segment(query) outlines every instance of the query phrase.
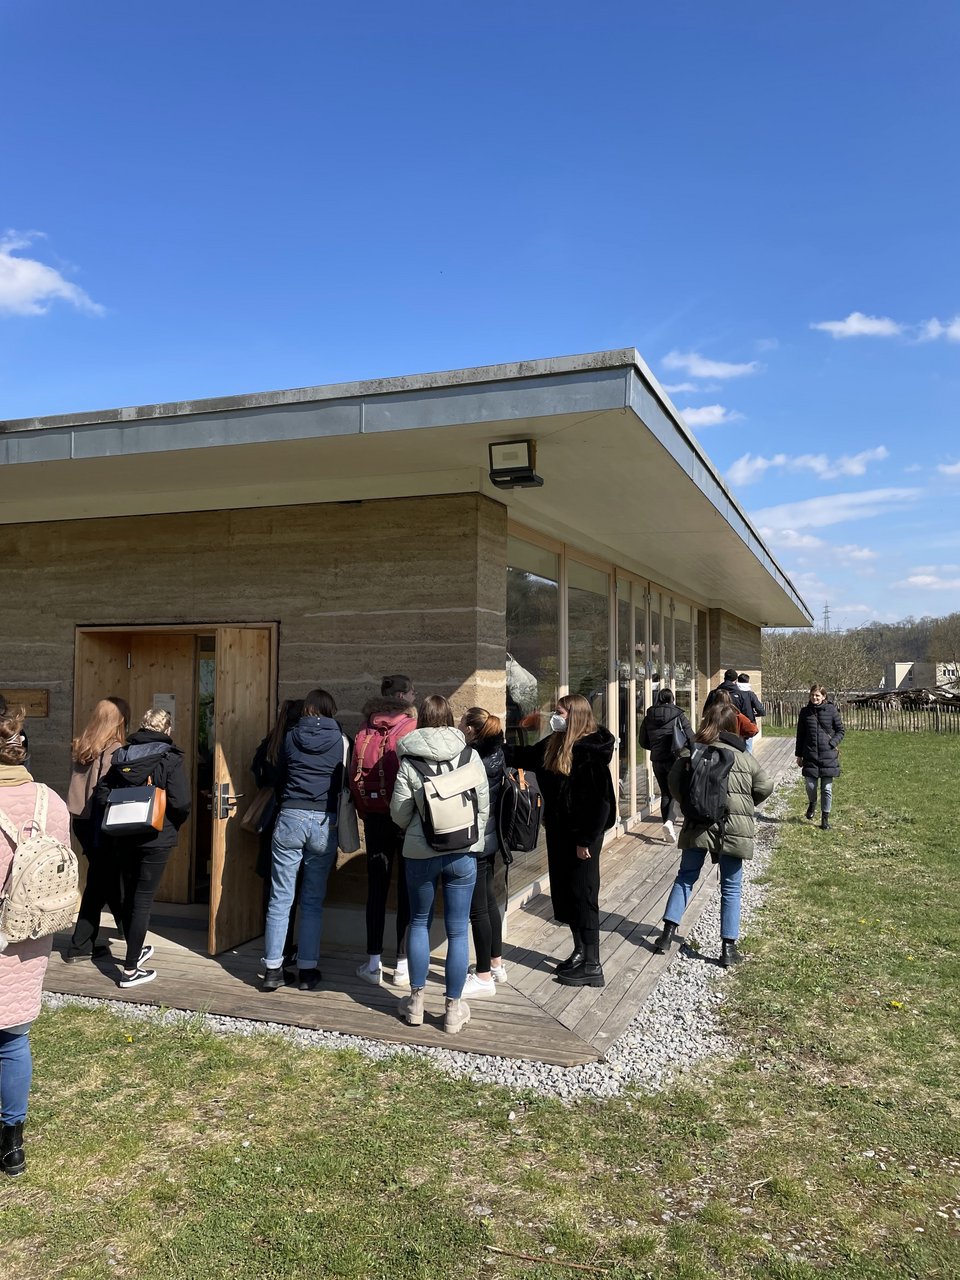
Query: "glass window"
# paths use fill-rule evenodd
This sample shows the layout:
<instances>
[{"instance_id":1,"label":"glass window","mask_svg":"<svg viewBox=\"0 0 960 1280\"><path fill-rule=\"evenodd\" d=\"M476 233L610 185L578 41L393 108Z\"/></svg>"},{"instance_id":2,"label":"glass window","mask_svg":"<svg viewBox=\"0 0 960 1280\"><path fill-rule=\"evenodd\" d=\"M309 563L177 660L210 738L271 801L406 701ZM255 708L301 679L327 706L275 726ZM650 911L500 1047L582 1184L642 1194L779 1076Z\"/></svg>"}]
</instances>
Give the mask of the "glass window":
<instances>
[{"instance_id":1,"label":"glass window","mask_svg":"<svg viewBox=\"0 0 960 1280\"><path fill-rule=\"evenodd\" d=\"M692 717L694 676L693 653L693 637L690 607L682 603L675 603L674 610L674 687L676 703L688 718Z\"/></svg>"},{"instance_id":2,"label":"glass window","mask_svg":"<svg viewBox=\"0 0 960 1280\"><path fill-rule=\"evenodd\" d=\"M568 651L569 691L586 697L590 702L598 723L608 725L607 697L609 654L609 576L605 573L568 559Z\"/></svg>"},{"instance_id":3,"label":"glass window","mask_svg":"<svg viewBox=\"0 0 960 1280\"><path fill-rule=\"evenodd\" d=\"M650 698L651 704L655 699L665 679L665 661L662 646L661 611L661 598L659 592L653 591L651 595L649 672L651 681Z\"/></svg>"},{"instance_id":4,"label":"glass window","mask_svg":"<svg viewBox=\"0 0 960 1280\"><path fill-rule=\"evenodd\" d=\"M633 795L633 770L631 758L631 747L634 731L631 721L631 705L634 695L634 656L631 634L632 609L629 582L619 579L617 583L618 727L619 782L620 814L626 818L634 812Z\"/></svg>"},{"instance_id":5,"label":"glass window","mask_svg":"<svg viewBox=\"0 0 960 1280\"><path fill-rule=\"evenodd\" d=\"M694 694L694 708L699 720L699 709L702 705L709 688L708 643L708 630L707 613L702 610L697 610L696 647L697 687Z\"/></svg>"},{"instance_id":6,"label":"glass window","mask_svg":"<svg viewBox=\"0 0 960 1280\"><path fill-rule=\"evenodd\" d=\"M507 638L506 677L507 740L518 745L539 741L549 730L547 721L559 694L560 650L559 605L559 555L513 537L509 537L507 547L506 633Z\"/></svg>"},{"instance_id":7,"label":"glass window","mask_svg":"<svg viewBox=\"0 0 960 1280\"><path fill-rule=\"evenodd\" d=\"M634 584L634 636L635 654L634 665L636 686L636 732L639 733L649 696L648 666L646 644L646 604L644 600L645 588L639 584ZM642 808L649 800L649 774L647 754L637 744L635 779L637 808Z\"/></svg>"},{"instance_id":8,"label":"glass window","mask_svg":"<svg viewBox=\"0 0 960 1280\"><path fill-rule=\"evenodd\" d=\"M506 734L508 743L526 745L538 741L549 732L549 718L559 694L560 653L559 555L514 537L508 537L507 550L506 631L507 639L506 670ZM547 864L545 834L543 827L536 850L515 853L510 875L512 891L522 888L544 873Z\"/></svg>"}]
</instances>

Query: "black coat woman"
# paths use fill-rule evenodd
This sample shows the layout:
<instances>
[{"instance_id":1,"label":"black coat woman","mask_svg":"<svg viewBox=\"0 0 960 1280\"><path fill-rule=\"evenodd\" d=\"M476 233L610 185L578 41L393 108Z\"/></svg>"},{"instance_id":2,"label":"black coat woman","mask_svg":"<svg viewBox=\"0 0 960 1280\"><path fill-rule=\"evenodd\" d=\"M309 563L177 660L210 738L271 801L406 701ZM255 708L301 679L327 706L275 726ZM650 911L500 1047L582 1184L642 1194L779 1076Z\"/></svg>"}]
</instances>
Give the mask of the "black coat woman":
<instances>
[{"instance_id":1,"label":"black coat woman","mask_svg":"<svg viewBox=\"0 0 960 1280\"><path fill-rule=\"evenodd\" d=\"M144 967L153 954L153 947L144 945L154 898L170 856L178 841L178 832L190 813L192 796L182 751L170 738L171 718L167 710L152 708L143 715L140 727L115 754L110 769L99 782L95 795L99 805L105 805L111 792L128 786L141 787L149 782L166 791L166 808L162 829L106 836L118 861L122 885L122 909L126 956L119 983L124 989L154 980L157 971Z\"/></svg>"},{"instance_id":2,"label":"black coat woman","mask_svg":"<svg viewBox=\"0 0 960 1280\"><path fill-rule=\"evenodd\" d=\"M477 859L477 878L471 905L470 916L476 960L475 968L468 976L462 993L464 999L496 995L496 983L506 981L506 972L502 958L502 920L495 890L496 862L500 847L497 824L505 764L503 731L500 719L482 707L471 707L461 718L458 726L466 741L479 755L487 776L489 791L489 811L485 829L484 851Z\"/></svg>"},{"instance_id":3,"label":"black coat woman","mask_svg":"<svg viewBox=\"0 0 960 1280\"><path fill-rule=\"evenodd\" d=\"M572 956L556 967L557 978L563 985L601 987L605 984L599 952L600 852L604 834L616 821L617 805L610 769L615 741L608 729L598 726L588 699L575 693L559 698L550 719L551 735L530 747L507 747L508 763L534 771L544 800L544 823L554 918L570 927L573 938Z\"/></svg>"},{"instance_id":4,"label":"black coat woman","mask_svg":"<svg viewBox=\"0 0 960 1280\"><path fill-rule=\"evenodd\" d=\"M809 804L805 816L810 821L815 817L819 779L821 806L821 829L830 829L829 817L832 807L832 794L833 780L840 775L839 745L844 736L844 728L839 711L835 704L827 702L827 692L822 685L812 685L808 704L801 710L798 720L795 749L796 765L802 769Z\"/></svg>"},{"instance_id":5,"label":"black coat woman","mask_svg":"<svg viewBox=\"0 0 960 1280\"><path fill-rule=\"evenodd\" d=\"M672 819L679 807L671 795L668 781L671 768L676 757L683 748L692 746L694 737L692 726L676 703L672 689L664 688L658 692L653 705L647 709L638 733L639 746L650 751L652 766L660 794L661 804L661 818L665 834L671 844L676 843L677 835ZM683 740L675 742L675 738Z\"/></svg>"}]
</instances>

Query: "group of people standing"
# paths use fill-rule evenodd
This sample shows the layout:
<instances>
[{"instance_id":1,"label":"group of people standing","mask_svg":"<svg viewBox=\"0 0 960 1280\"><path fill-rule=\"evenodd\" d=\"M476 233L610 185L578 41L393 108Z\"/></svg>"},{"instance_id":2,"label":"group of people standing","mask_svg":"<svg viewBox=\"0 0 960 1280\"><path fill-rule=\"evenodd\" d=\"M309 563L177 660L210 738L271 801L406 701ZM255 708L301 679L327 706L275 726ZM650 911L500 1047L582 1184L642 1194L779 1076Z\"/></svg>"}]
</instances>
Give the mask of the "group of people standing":
<instances>
[{"instance_id":1,"label":"group of people standing","mask_svg":"<svg viewBox=\"0 0 960 1280\"><path fill-rule=\"evenodd\" d=\"M410 1025L422 1025L432 923L438 887L442 889L446 938L444 1029L455 1034L470 1020L468 998L490 997L507 977L502 955L502 917L495 891L497 857L504 852L496 816L507 766L535 771L544 803L544 821L555 914L573 933L573 953L558 969L559 980L571 985L603 985L599 953L599 857L603 834L617 819L610 767L615 739L596 722L588 700L576 694L558 700L550 719L551 734L531 747L507 747L500 719L482 706L470 707L457 721L447 699L431 694L419 702L411 678L401 674L384 677L379 698L370 700L353 744L345 739L331 695L316 689L304 700L296 723L286 731L271 774L277 795L277 817L271 835L263 991L274 991L290 982L307 991L319 983L318 949L324 892L337 852L336 817L340 794L349 786L364 826L367 870L366 957L357 970L358 978L377 986L384 981L383 948L388 895L397 866L396 960L391 983L404 991L399 1012ZM477 819L462 847L439 851L427 827L424 782L466 767ZM291 910L299 895L299 935L294 959L289 936ZM476 964L470 972L468 926L472 926Z\"/></svg>"},{"instance_id":2,"label":"group of people standing","mask_svg":"<svg viewBox=\"0 0 960 1280\"><path fill-rule=\"evenodd\" d=\"M506 978L500 908L494 890L497 857L504 853L496 815L508 767L534 772L542 797L553 915L571 931L572 953L554 967L558 983L602 988L599 894L602 842L618 815L611 770L615 739L595 718L589 699L575 693L558 699L549 718L549 734L533 745L507 746L499 717L478 706L456 719L447 698L432 694L419 701L409 676L385 676L379 698L370 701L354 743L343 733L333 696L319 687L284 708L253 762L258 782L272 791L272 812L263 832L262 869L268 881L263 990L271 992L290 982L307 992L318 986L323 903L338 849L338 812L343 793L352 791L364 826L367 875L366 956L356 973L376 986L384 980L383 952L387 899L397 867L396 961L391 981L403 991L399 1013L412 1026L424 1022L431 926L438 887L442 889L446 937L444 1029L455 1034L470 1021L468 998L491 996ZM0 808L7 826L20 831L43 810L46 832L66 844L69 821L87 862L87 880L65 961L107 957L110 949L98 942L102 910L109 906L125 944L119 986L134 987L156 978L146 937L154 896L192 802L182 752L173 742L168 712L151 707L129 735L130 708L121 697L98 701L88 724L74 741L67 805L28 772L23 710L10 711L0 697ZM753 856L756 806L769 796L774 784L748 748L763 708L744 677L727 670L723 684L709 695L696 733L667 688L647 711L640 732L660 786L664 832L679 845L680 863L653 949L667 953L707 858L720 865L722 966L737 963L743 862ZM51 938L12 943L0 956L0 1169L13 1176L25 1169L22 1135L31 1075L29 1028L38 1013ZM820 788L821 826L827 830L843 730L839 711L817 684L797 723L796 760L806 783L811 820ZM469 770L475 821L461 847L437 850L425 801L425 783L461 769ZM103 809L116 789L147 783L163 789L167 800L162 822L145 832L105 835ZM726 760L726 811L715 821L685 812L678 837L672 820L688 796L691 760L707 747ZM9 836L0 839L0 886L7 881L16 845ZM477 965L468 973L468 925L472 930Z\"/></svg>"}]
</instances>

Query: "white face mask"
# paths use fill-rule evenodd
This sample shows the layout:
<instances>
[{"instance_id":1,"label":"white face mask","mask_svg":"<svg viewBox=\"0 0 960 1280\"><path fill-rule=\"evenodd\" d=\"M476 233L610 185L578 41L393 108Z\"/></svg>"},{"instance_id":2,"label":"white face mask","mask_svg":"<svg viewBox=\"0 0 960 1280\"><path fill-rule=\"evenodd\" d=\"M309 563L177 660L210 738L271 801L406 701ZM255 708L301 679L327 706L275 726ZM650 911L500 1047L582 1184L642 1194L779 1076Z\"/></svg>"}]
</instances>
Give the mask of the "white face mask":
<instances>
[{"instance_id":1,"label":"white face mask","mask_svg":"<svg viewBox=\"0 0 960 1280\"><path fill-rule=\"evenodd\" d=\"M567 727L567 722L566 717L556 712L550 715L549 724L551 731L556 732L565 732Z\"/></svg>"}]
</instances>

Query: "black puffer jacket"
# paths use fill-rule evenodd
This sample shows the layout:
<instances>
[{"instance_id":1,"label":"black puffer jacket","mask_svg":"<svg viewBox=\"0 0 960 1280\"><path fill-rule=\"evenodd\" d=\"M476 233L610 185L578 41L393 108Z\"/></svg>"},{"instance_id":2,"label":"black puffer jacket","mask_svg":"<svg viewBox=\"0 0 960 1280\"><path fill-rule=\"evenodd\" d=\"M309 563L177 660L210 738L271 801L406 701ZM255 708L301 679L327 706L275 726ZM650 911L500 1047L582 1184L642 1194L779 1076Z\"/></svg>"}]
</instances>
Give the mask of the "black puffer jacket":
<instances>
[{"instance_id":1,"label":"black puffer jacket","mask_svg":"<svg viewBox=\"0 0 960 1280\"><path fill-rule=\"evenodd\" d=\"M166 808L163 827L160 831L120 833L110 838L113 842L153 850L173 849L177 842L179 829L189 816L192 800L189 782L186 774L183 751L174 744L169 736L152 730L140 729L130 735L125 746L117 749L110 768L100 781L94 795L99 806L105 805L110 791L128 786L144 786L150 781L166 791Z\"/></svg>"},{"instance_id":2,"label":"black puffer jacket","mask_svg":"<svg viewBox=\"0 0 960 1280\"><path fill-rule=\"evenodd\" d=\"M694 735L689 720L675 703L658 703L648 708L642 721L638 734L639 745L650 752L652 762L656 764L671 764L675 757L672 742L674 722L679 719L688 747L692 746Z\"/></svg>"},{"instance_id":3,"label":"black puffer jacket","mask_svg":"<svg viewBox=\"0 0 960 1280\"><path fill-rule=\"evenodd\" d=\"M489 811L485 828L484 857L497 853L500 847L497 832L497 819L505 765L504 744L503 733L476 740L471 744L481 758L487 776L489 787Z\"/></svg>"},{"instance_id":4,"label":"black puffer jacket","mask_svg":"<svg viewBox=\"0 0 960 1280\"><path fill-rule=\"evenodd\" d=\"M832 703L825 702L818 705L809 702L799 713L795 752L796 758L802 761L802 776L813 778L824 777L829 778L838 777L841 771L838 747L844 736L844 729L838 708Z\"/></svg>"},{"instance_id":5,"label":"black puffer jacket","mask_svg":"<svg viewBox=\"0 0 960 1280\"><path fill-rule=\"evenodd\" d=\"M535 771L544 802L544 826L547 832L573 836L578 845L586 847L616 823L617 805L610 769L615 742L612 733L600 726L595 732L579 739L573 747L571 772L568 777L546 768L544 762L546 747L550 737L528 747L506 747L506 757L509 764Z\"/></svg>"}]
</instances>

